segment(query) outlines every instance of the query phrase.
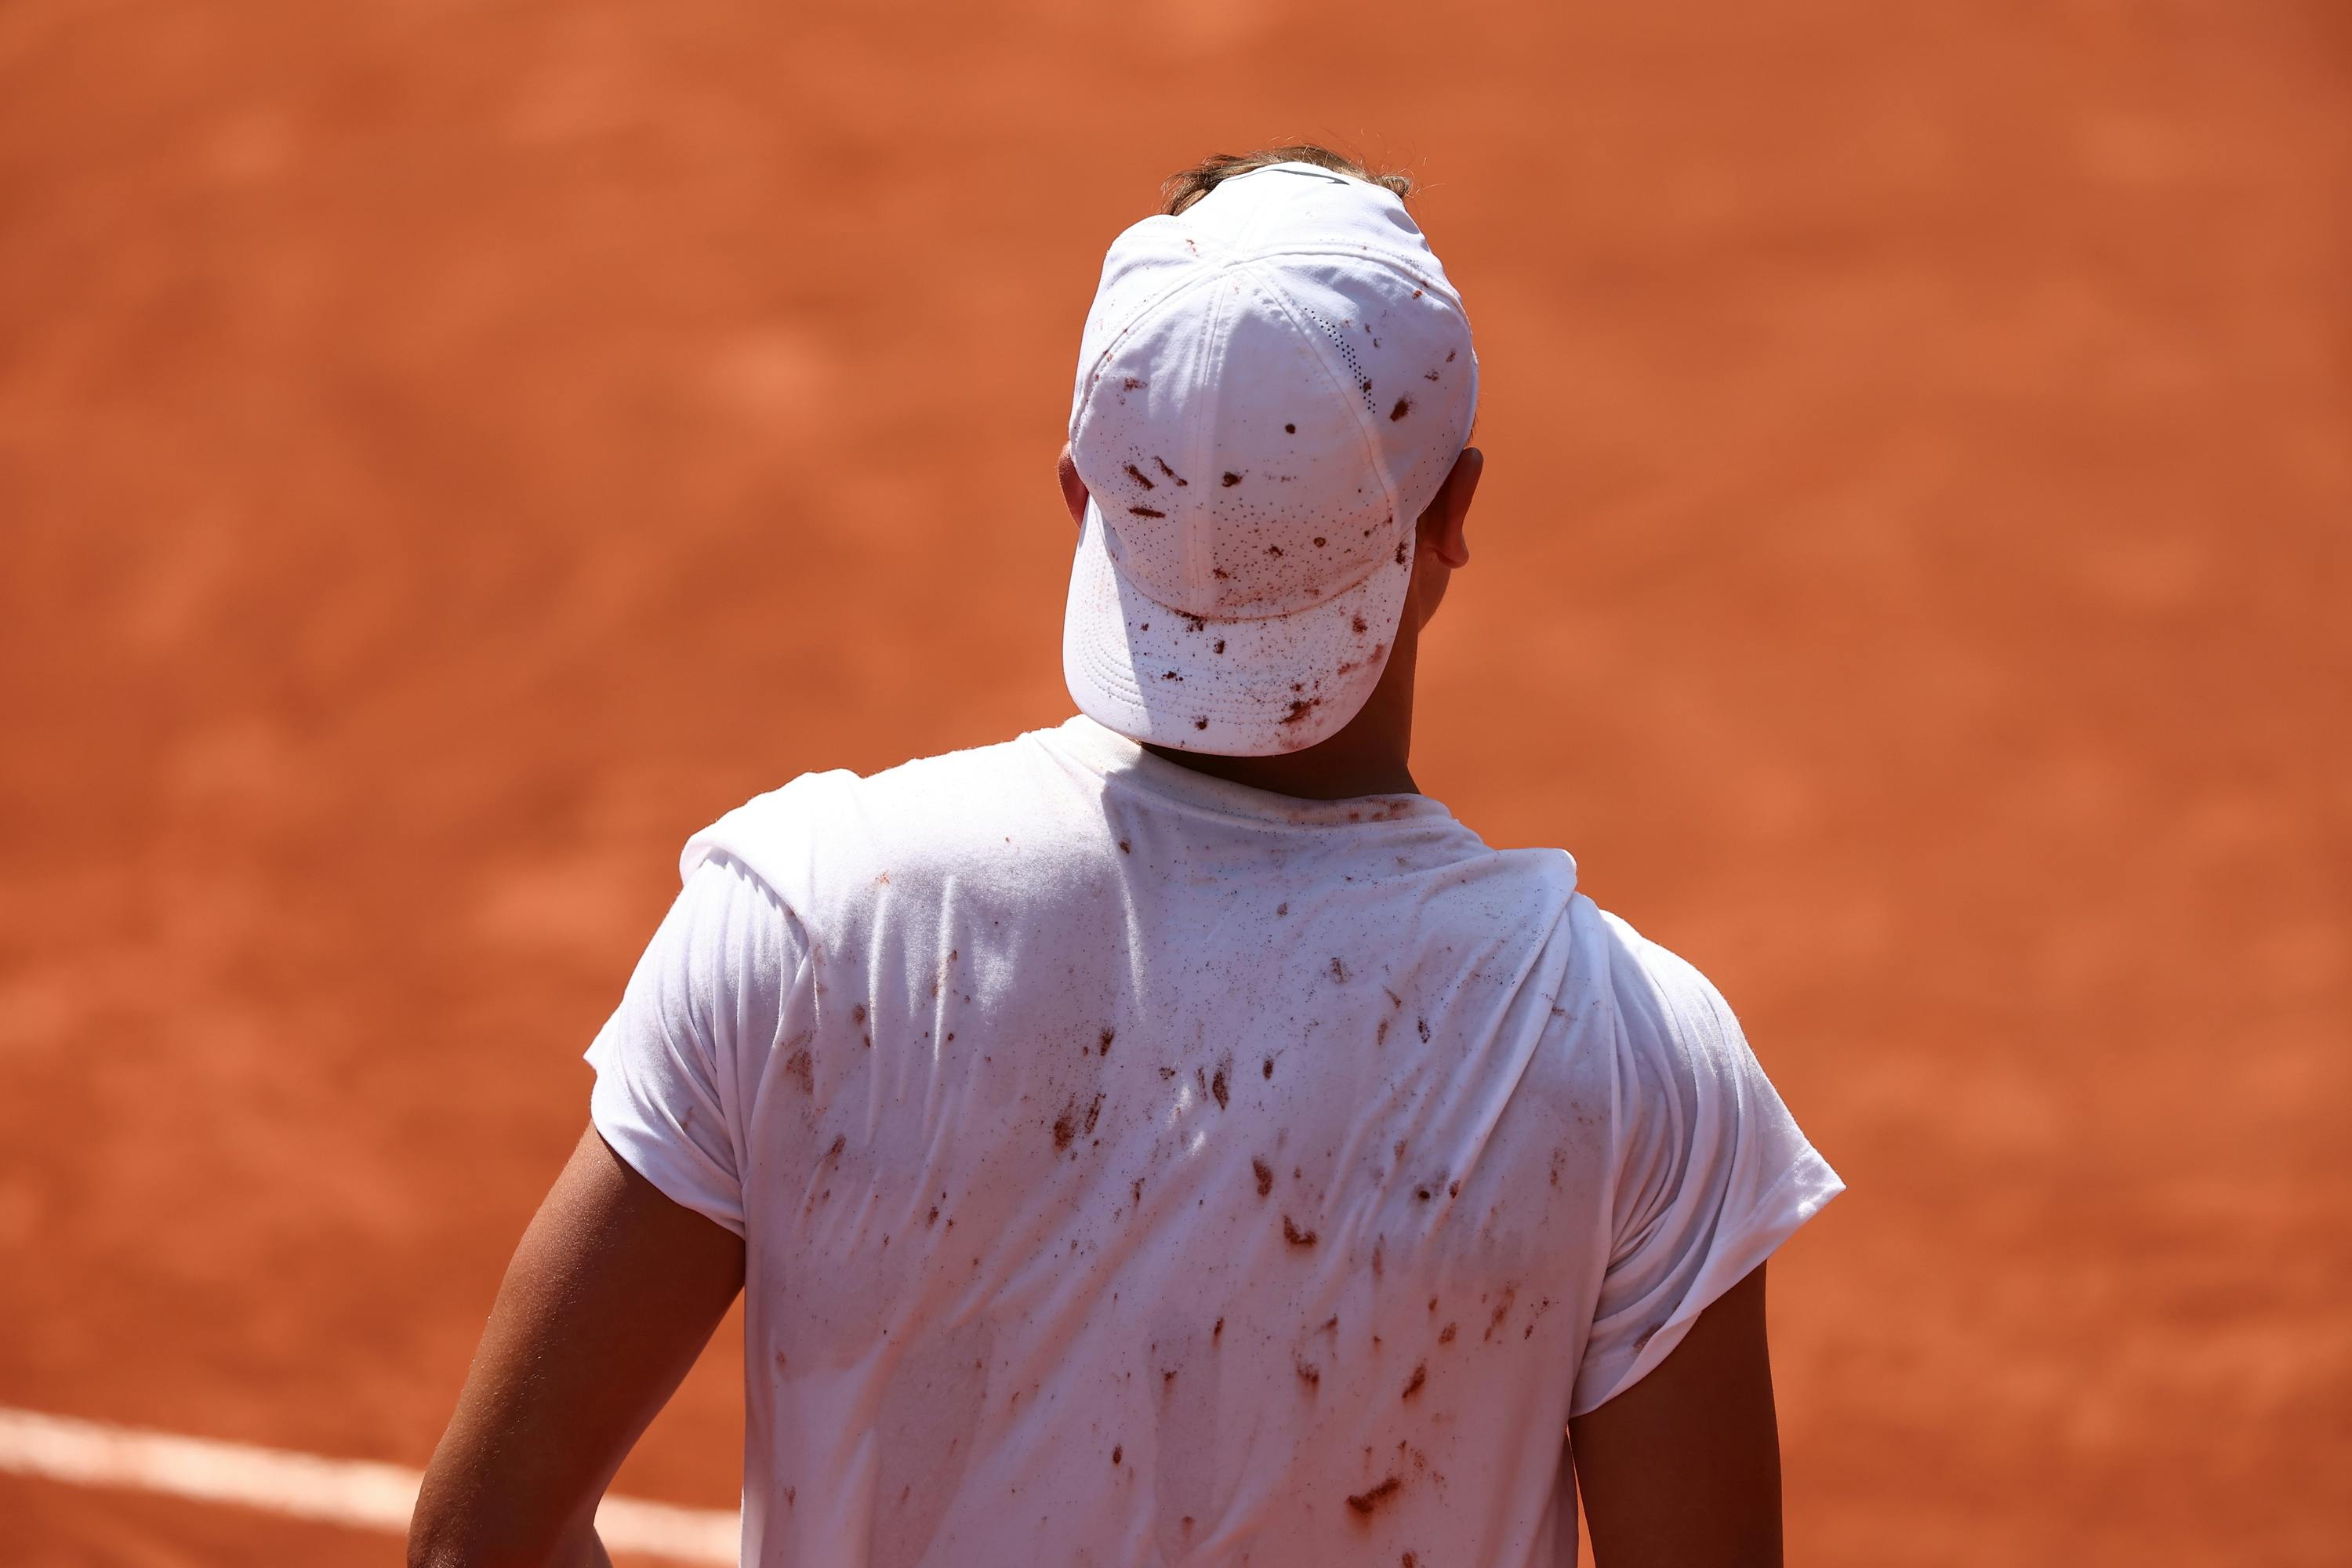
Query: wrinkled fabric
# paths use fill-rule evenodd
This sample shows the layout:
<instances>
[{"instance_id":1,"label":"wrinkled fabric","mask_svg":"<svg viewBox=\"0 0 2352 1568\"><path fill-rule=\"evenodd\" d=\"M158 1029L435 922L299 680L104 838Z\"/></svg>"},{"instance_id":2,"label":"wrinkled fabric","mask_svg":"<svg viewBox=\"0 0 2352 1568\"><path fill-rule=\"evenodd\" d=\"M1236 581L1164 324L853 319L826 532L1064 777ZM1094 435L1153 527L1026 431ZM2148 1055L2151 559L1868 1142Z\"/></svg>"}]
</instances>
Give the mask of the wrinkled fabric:
<instances>
[{"instance_id":1,"label":"wrinkled fabric","mask_svg":"<svg viewBox=\"0 0 2352 1568\"><path fill-rule=\"evenodd\" d=\"M1838 1192L1704 976L1579 895L1568 855L1489 848L1436 802L1409 795L1311 803L1207 779L1080 719L1002 745L913 763L877 775L810 774L729 815L688 844L682 892L593 1047L593 1120L607 1142L668 1195L747 1241L745 1563L905 1565L1396 1563L1551 1565L1574 1560L1563 1428L1658 1365L1694 1318Z\"/></svg>"}]
</instances>

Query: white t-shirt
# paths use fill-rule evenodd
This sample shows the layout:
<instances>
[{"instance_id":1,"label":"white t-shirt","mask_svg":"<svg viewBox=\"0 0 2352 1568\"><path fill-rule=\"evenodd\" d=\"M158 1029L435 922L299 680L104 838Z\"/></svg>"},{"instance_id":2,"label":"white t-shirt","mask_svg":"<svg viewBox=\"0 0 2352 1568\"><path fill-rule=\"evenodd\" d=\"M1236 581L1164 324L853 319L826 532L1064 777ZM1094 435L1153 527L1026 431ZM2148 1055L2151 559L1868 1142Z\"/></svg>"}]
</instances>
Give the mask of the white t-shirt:
<instances>
[{"instance_id":1,"label":"white t-shirt","mask_svg":"<svg viewBox=\"0 0 2352 1568\"><path fill-rule=\"evenodd\" d=\"M1433 1568L1570 1563L1576 1548L1563 1424L1633 1384L1667 1355L1693 1319L1842 1189L1775 1094L1721 998L1698 973L1578 895L1565 853L1490 849L1435 801L1411 795L1313 803L1223 783L1167 762L1083 718L999 745L914 763L875 776L812 774L744 805L688 844L682 893L593 1047L593 1121L615 1151L672 1198L747 1241L745 1563L908 1565L1415 1563Z\"/></svg>"}]
</instances>

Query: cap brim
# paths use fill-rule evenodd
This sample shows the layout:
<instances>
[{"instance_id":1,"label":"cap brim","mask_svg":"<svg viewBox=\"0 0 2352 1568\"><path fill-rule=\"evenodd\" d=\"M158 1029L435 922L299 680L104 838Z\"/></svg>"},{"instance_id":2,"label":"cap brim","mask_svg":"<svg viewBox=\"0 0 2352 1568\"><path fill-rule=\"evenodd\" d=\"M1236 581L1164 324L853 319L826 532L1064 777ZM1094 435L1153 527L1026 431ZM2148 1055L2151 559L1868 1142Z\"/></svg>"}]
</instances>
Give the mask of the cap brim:
<instances>
[{"instance_id":1,"label":"cap brim","mask_svg":"<svg viewBox=\"0 0 2352 1568\"><path fill-rule=\"evenodd\" d=\"M1412 576L1410 548L1397 563L1383 562L1360 582L1307 609L1265 619L1230 620L1192 616L1158 602L1121 575L1107 547L1103 517L1089 500L1074 564L1065 624L1064 665L1066 684L1080 710L1116 732L1139 742L1220 755L1276 755L1305 750L1339 731L1361 710L1385 669Z\"/></svg>"}]
</instances>

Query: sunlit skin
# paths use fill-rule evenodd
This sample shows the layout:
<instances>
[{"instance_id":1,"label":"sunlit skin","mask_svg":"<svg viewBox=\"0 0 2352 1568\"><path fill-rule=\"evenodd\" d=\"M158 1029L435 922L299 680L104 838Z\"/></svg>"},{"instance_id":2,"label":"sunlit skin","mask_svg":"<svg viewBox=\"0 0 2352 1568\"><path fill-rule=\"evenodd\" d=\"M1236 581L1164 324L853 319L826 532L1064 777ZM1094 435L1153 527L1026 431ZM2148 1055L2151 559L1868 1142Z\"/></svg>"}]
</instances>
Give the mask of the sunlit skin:
<instances>
[{"instance_id":1,"label":"sunlit skin","mask_svg":"<svg viewBox=\"0 0 2352 1568\"><path fill-rule=\"evenodd\" d=\"M592 1128L585 1131L510 1260L457 1405L426 1471L408 1541L408 1563L436 1568L609 1563L593 1529L593 1509L626 1454L685 1375L744 1282L746 1248L735 1234L672 1201L615 1154Z\"/></svg>"},{"instance_id":2,"label":"sunlit skin","mask_svg":"<svg viewBox=\"0 0 2352 1568\"><path fill-rule=\"evenodd\" d=\"M510 1260L456 1411L426 1471L408 1542L413 1568L608 1564L593 1528L593 1509L624 1458L681 1381L745 1281L745 1246L732 1232L667 1198L587 1130ZM1781 1562L1779 1454L1765 1319L1764 1268L1759 1267L1703 1313L1665 1361L1626 1392L1570 1425L1570 1449L1600 1568L1771 1568ZM1464 528L1484 459L1466 448L1421 520L1413 577L1387 670L1363 710L1335 736L1307 751L1274 758L1234 758L1161 751L1171 762L1246 784L1315 800L1414 790L1408 767L1417 641L1469 556ZM1059 483L1074 519L1082 518L1087 494L1064 448Z\"/></svg>"}]
</instances>

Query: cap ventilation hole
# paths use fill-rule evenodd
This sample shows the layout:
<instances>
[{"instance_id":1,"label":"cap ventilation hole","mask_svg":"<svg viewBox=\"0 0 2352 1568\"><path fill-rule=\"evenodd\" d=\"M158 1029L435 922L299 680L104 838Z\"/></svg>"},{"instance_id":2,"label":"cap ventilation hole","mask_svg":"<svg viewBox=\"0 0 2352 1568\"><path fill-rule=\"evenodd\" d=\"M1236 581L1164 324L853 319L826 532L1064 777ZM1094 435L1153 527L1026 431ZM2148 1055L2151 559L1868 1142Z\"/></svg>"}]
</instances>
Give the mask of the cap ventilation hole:
<instances>
[{"instance_id":1,"label":"cap ventilation hole","mask_svg":"<svg viewBox=\"0 0 2352 1568\"><path fill-rule=\"evenodd\" d=\"M1305 310L1305 314L1330 339L1360 390L1367 413L1377 412L1371 395L1371 383L1349 340L1327 320L1311 310ZM1294 431L1296 426L1286 426Z\"/></svg>"}]
</instances>

